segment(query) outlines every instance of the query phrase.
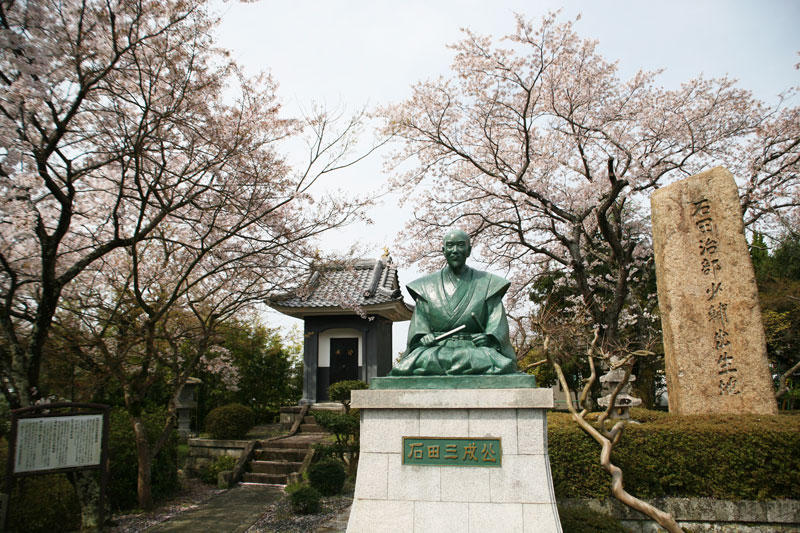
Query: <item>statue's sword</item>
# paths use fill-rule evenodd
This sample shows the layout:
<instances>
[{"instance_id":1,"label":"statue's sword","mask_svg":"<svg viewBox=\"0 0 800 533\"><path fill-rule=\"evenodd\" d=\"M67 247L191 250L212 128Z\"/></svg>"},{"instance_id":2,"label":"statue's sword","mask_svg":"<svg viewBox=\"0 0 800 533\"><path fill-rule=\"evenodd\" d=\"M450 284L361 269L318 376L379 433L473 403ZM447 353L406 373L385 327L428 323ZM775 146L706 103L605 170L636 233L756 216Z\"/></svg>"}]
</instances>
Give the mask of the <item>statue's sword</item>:
<instances>
[{"instance_id":1,"label":"statue's sword","mask_svg":"<svg viewBox=\"0 0 800 533\"><path fill-rule=\"evenodd\" d=\"M435 342L445 339L465 329L467 325L463 324L457 327L438 336L434 338ZM483 328L478 321L475 312L471 313L471 317L481 331L483 332Z\"/></svg>"},{"instance_id":2,"label":"statue's sword","mask_svg":"<svg viewBox=\"0 0 800 533\"><path fill-rule=\"evenodd\" d=\"M439 341L447 338L465 329L467 325L461 325L434 338L434 341Z\"/></svg>"}]
</instances>

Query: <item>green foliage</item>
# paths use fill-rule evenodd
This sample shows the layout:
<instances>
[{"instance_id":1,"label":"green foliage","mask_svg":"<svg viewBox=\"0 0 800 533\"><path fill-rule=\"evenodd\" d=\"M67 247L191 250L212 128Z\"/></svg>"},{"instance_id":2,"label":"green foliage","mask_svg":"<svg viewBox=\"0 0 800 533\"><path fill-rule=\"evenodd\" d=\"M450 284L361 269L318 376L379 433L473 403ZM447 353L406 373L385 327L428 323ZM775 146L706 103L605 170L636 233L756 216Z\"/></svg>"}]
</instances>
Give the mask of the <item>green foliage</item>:
<instances>
[{"instance_id":1,"label":"green foliage","mask_svg":"<svg viewBox=\"0 0 800 533\"><path fill-rule=\"evenodd\" d=\"M767 248L762 235L755 233L750 249L757 280L768 354L773 375L780 376L796 363L800 352L800 235L789 233L779 241L771 252ZM781 399L781 408L800 408L800 402L794 402L795 395L791 391L800 389L800 372L787 381L791 392Z\"/></svg>"},{"instance_id":2,"label":"green foliage","mask_svg":"<svg viewBox=\"0 0 800 533\"><path fill-rule=\"evenodd\" d=\"M758 232L754 232L752 240L749 247L752 262L754 269L757 273L762 272L770 268L769 261L770 260L768 248L763 234Z\"/></svg>"},{"instance_id":3,"label":"green foliage","mask_svg":"<svg viewBox=\"0 0 800 533\"><path fill-rule=\"evenodd\" d=\"M300 485L292 486L291 489L287 487L289 494L290 501L293 512L297 514L312 514L318 512L320 508L321 495L316 489L308 485Z\"/></svg>"},{"instance_id":4,"label":"green foliage","mask_svg":"<svg viewBox=\"0 0 800 533\"><path fill-rule=\"evenodd\" d=\"M340 493L344 485L346 476L345 471L342 465L339 461L328 459L311 464L308 470L308 477L310 485L316 489L324 496L331 496Z\"/></svg>"},{"instance_id":5,"label":"green foliage","mask_svg":"<svg viewBox=\"0 0 800 533\"><path fill-rule=\"evenodd\" d=\"M205 484L217 485L218 475L220 472L233 470L238 460L232 456L224 455L218 457L213 461L203 466L200 470L200 478Z\"/></svg>"},{"instance_id":6,"label":"green foliage","mask_svg":"<svg viewBox=\"0 0 800 533\"><path fill-rule=\"evenodd\" d=\"M49 533L55 531L76 530L80 528L81 518L79 502L74 489L64 474L48 474L46 475L28 476L15 479L10 499L8 513L8 531L13 532ZM0 472L5 474L8 452L8 443L3 437L0 441Z\"/></svg>"},{"instance_id":7,"label":"green foliage","mask_svg":"<svg viewBox=\"0 0 800 533\"><path fill-rule=\"evenodd\" d=\"M4 395L0 395L0 438L6 438L10 430L10 426L11 424L10 419L11 415L10 411L10 407Z\"/></svg>"},{"instance_id":8,"label":"green foliage","mask_svg":"<svg viewBox=\"0 0 800 533\"><path fill-rule=\"evenodd\" d=\"M629 424L612 454L612 462L623 469L625 489L640 498L672 497L705 497L733 500L756 500L793 498L800 493L800 453L800 415L756 416L674 416L666 413L633 409L633 416L644 422L640 425ZM554 487L557 498L605 498L610 496L610 477L599 464L600 446L580 429L568 414L552 412L548 417L548 441Z\"/></svg>"},{"instance_id":9,"label":"green foliage","mask_svg":"<svg viewBox=\"0 0 800 533\"><path fill-rule=\"evenodd\" d=\"M340 444L335 442L329 443L322 442L313 445L314 451L314 457L315 461L320 461L328 459L341 461L343 457L347 456L353 451L357 452L358 449L353 450L353 446Z\"/></svg>"},{"instance_id":10,"label":"green foliage","mask_svg":"<svg viewBox=\"0 0 800 533\"><path fill-rule=\"evenodd\" d=\"M360 418L358 410L354 410L349 413L341 413L332 411L320 410L313 410L312 413L317 423L324 429L334 434L337 442L345 443L357 438L360 427Z\"/></svg>"},{"instance_id":11,"label":"green foliage","mask_svg":"<svg viewBox=\"0 0 800 533\"><path fill-rule=\"evenodd\" d=\"M357 467L359 449L360 423L360 413L356 408L348 412L340 413L331 411L315 410L311 412L318 425L334 435L335 443L331 445L316 445L316 449L324 456L332 456L337 458L348 466L348 475L354 475Z\"/></svg>"},{"instance_id":12,"label":"green foliage","mask_svg":"<svg viewBox=\"0 0 800 533\"><path fill-rule=\"evenodd\" d=\"M328 389L329 400L342 403L345 407L346 410L349 410L352 390L362 390L370 388L365 382L358 380L344 380L330 385Z\"/></svg>"},{"instance_id":13,"label":"green foliage","mask_svg":"<svg viewBox=\"0 0 800 533\"><path fill-rule=\"evenodd\" d=\"M55 531L72 531L80 529L81 521L81 512L76 492L64 474L52 474L17 479L9 506L9 531L16 531L30 533L49 533Z\"/></svg>"},{"instance_id":14,"label":"green foliage","mask_svg":"<svg viewBox=\"0 0 800 533\"><path fill-rule=\"evenodd\" d=\"M558 506L558 511L563 533L584 533L588 532L597 533L626 533L620 521L608 515L593 510L587 507L563 506Z\"/></svg>"},{"instance_id":15,"label":"green foliage","mask_svg":"<svg viewBox=\"0 0 800 533\"><path fill-rule=\"evenodd\" d=\"M232 403L217 408L211 411L207 416L205 420L205 430L210 434L212 439L242 439L255 423L255 417L252 409L243 405L236 403Z\"/></svg>"},{"instance_id":16,"label":"green foliage","mask_svg":"<svg viewBox=\"0 0 800 533\"><path fill-rule=\"evenodd\" d=\"M234 387L224 381L221 376L211 372L201 372L197 376L204 381L198 400L198 416L201 420L214 408L233 402L251 406L259 423L272 423L277 419L281 405L296 405L302 395L302 336L300 341L283 337L277 330L268 328L260 324L247 324L233 320L228 322L221 328L223 339L222 344L228 353L238 376Z\"/></svg>"},{"instance_id":17,"label":"green foliage","mask_svg":"<svg viewBox=\"0 0 800 533\"><path fill-rule=\"evenodd\" d=\"M122 408L115 408L111 410L110 421L109 452L111 481L108 486L108 500L111 508L117 510L134 508L138 505L137 494L138 462L134 431L127 411ZM178 436L174 430L169 439L153 460L151 472L152 494L155 501L166 498L175 492L180 486L177 474L177 456ZM150 442L154 442L164 426L167 411L162 408L149 413L145 413L143 418L147 435Z\"/></svg>"}]
</instances>

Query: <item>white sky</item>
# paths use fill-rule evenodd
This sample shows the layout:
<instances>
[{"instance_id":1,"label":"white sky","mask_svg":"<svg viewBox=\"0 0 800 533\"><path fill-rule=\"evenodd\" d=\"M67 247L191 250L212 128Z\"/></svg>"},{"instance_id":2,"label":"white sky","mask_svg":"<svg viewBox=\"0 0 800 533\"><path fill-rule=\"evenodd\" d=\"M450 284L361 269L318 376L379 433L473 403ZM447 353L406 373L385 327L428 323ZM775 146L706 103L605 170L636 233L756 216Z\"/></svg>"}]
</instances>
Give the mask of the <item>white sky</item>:
<instances>
[{"instance_id":1,"label":"white sky","mask_svg":"<svg viewBox=\"0 0 800 533\"><path fill-rule=\"evenodd\" d=\"M599 51L609 60L618 60L623 80L639 70L666 69L659 79L668 89L702 73L706 78L729 75L764 101L774 103L779 92L800 84L800 71L793 68L800 60L800 0L736 0L608 1L478 0L370 0L263 0L248 5L233 1L219 4L222 20L217 39L250 74L268 70L279 83L279 94L288 115L297 115L315 103L352 110L397 102L409 95L412 83L448 74L453 52L445 46L460 39L460 27L499 37L514 31L514 11L536 21L548 11L561 8L563 21L582 14L575 27L580 36L599 40ZM367 257L379 257L383 246L394 246L411 211L397 208L392 198L369 213L375 224L354 226L331 235L322 245L327 251L345 250L358 243L365 248ZM380 155L331 177L344 190L377 190L386 183ZM394 325L394 352L403 351L408 322ZM272 312L266 318L270 325L287 325L301 322ZM403 284L419 276L421 272L400 263L400 276Z\"/></svg>"}]
</instances>

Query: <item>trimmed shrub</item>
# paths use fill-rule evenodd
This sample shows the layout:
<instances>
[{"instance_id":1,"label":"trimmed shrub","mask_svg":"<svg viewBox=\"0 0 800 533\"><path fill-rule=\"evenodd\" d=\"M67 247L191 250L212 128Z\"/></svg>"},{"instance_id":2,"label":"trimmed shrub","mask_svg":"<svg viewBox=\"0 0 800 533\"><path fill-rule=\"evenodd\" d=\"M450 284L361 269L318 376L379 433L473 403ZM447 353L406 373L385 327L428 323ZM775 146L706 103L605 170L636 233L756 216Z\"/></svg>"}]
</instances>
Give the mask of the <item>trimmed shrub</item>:
<instances>
[{"instance_id":1,"label":"trimmed shrub","mask_svg":"<svg viewBox=\"0 0 800 533\"><path fill-rule=\"evenodd\" d=\"M626 533L620 521L608 515L593 510L586 507L568 507L558 506L559 516L563 531L563 533L584 533L588 532L597 533Z\"/></svg>"},{"instance_id":2,"label":"trimmed shrub","mask_svg":"<svg viewBox=\"0 0 800 533\"><path fill-rule=\"evenodd\" d=\"M255 417L254 412L250 408L238 403L232 403L214 409L208 414L205 420L205 429L210 434L212 439L242 439L253 426L255 422Z\"/></svg>"},{"instance_id":3,"label":"trimmed shrub","mask_svg":"<svg viewBox=\"0 0 800 533\"><path fill-rule=\"evenodd\" d=\"M310 486L305 484L290 488L287 487L287 492L289 492L290 501L293 512L297 514L312 514L318 512L320 508L320 503L321 495L317 490Z\"/></svg>"},{"instance_id":4,"label":"trimmed shrub","mask_svg":"<svg viewBox=\"0 0 800 533\"><path fill-rule=\"evenodd\" d=\"M110 469L110 482L107 489L108 502L112 509L117 510L136 508L138 504L137 492L138 464L135 437L128 412L123 408L115 408L111 410L110 421L109 451ZM175 493L180 487L177 472L177 459L178 436L174 430L167 442L154 459L151 466L151 488L154 501L161 500ZM162 408L144 415L144 422L149 441L153 443L162 430L166 417L166 409Z\"/></svg>"},{"instance_id":5,"label":"trimmed shrub","mask_svg":"<svg viewBox=\"0 0 800 533\"><path fill-rule=\"evenodd\" d=\"M343 381L337 382L329 386L328 390L329 400L342 403L348 410L351 399L351 391L368 389L369 387L365 382L358 380L347 380Z\"/></svg>"},{"instance_id":6,"label":"trimmed shrub","mask_svg":"<svg viewBox=\"0 0 800 533\"><path fill-rule=\"evenodd\" d=\"M611 461L623 470L625 489L640 498L677 497L704 497L732 500L758 500L796 498L800 491L800 414L763 415L740 415L675 416L660 412L635 409L631 415L644 423L628 425L619 443L613 450ZM599 464L600 446L581 430L568 414L551 412L548 416L548 440L554 487L557 498L606 498L610 496L610 477Z\"/></svg>"},{"instance_id":7,"label":"trimmed shrub","mask_svg":"<svg viewBox=\"0 0 800 533\"><path fill-rule=\"evenodd\" d=\"M308 477L310 485L317 490L324 496L330 496L341 493L344 484L346 475L344 468L340 462L331 459L327 459L311 464L308 470Z\"/></svg>"},{"instance_id":8,"label":"trimmed shrub","mask_svg":"<svg viewBox=\"0 0 800 533\"><path fill-rule=\"evenodd\" d=\"M220 472L233 470L238 460L232 456L225 455L221 456L218 456L215 460L204 465L200 470L200 480L207 484L217 485L218 479L218 475Z\"/></svg>"}]
</instances>

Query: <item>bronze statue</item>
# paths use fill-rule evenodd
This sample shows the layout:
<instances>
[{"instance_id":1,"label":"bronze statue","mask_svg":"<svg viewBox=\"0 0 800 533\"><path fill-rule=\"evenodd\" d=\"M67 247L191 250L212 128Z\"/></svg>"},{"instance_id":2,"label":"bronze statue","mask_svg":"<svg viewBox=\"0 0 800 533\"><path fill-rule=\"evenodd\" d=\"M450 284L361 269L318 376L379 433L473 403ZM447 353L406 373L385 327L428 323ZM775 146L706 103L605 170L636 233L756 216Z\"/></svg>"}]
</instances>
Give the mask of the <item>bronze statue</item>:
<instances>
[{"instance_id":1,"label":"bronze statue","mask_svg":"<svg viewBox=\"0 0 800 533\"><path fill-rule=\"evenodd\" d=\"M389 376L507 374L516 372L516 357L509 338L509 328L502 300L510 284L507 280L493 274L473 269L465 264L471 252L470 238L463 230L451 230L444 238L442 251L447 261L447 266L441 270L411 282L407 287L416 304L409 327L407 349L390 373Z\"/></svg>"}]
</instances>

